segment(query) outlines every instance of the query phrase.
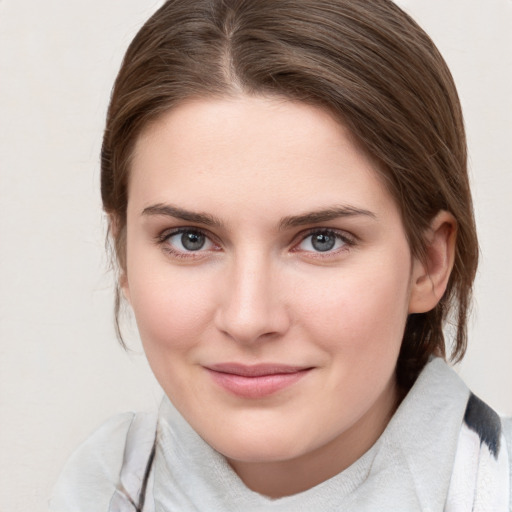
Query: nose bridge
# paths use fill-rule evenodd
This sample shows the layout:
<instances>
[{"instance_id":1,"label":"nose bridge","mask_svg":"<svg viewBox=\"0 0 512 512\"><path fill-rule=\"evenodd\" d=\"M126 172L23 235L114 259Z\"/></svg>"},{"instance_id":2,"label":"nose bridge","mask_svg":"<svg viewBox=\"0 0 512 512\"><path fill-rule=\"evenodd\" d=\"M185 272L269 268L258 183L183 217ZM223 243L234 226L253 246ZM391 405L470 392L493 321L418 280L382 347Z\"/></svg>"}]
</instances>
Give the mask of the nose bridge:
<instances>
[{"instance_id":1,"label":"nose bridge","mask_svg":"<svg viewBox=\"0 0 512 512\"><path fill-rule=\"evenodd\" d=\"M275 335L283 332L287 329L288 322L285 305L281 302L277 287L275 265L270 257L259 251L254 250L245 252L234 259L227 276L223 298L219 306L218 315L218 327L236 341L244 343L251 343L266 335Z\"/></svg>"}]
</instances>

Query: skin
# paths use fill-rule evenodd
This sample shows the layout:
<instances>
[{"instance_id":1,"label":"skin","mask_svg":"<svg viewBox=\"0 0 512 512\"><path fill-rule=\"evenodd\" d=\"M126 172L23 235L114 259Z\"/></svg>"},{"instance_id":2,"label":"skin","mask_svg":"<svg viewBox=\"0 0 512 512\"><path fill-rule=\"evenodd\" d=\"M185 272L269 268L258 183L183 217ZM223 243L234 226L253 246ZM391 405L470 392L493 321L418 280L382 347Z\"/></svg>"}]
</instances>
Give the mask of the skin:
<instances>
[{"instance_id":1,"label":"skin","mask_svg":"<svg viewBox=\"0 0 512 512\"><path fill-rule=\"evenodd\" d=\"M408 313L431 310L443 294L452 264L455 223L449 213L440 212L428 233L427 261L421 262L411 256L398 208L379 177L377 164L361 149L347 130L322 109L280 98L238 96L226 99L199 99L183 103L146 128L135 146L130 177L127 217L126 267L121 286L133 309L149 363L162 388L192 427L212 446L225 456L248 488L276 498L303 491L339 473L366 452L379 437L399 403L401 393L395 381L395 368ZM299 380L276 392L260 397L237 396L219 385L207 368L227 361L247 365L270 363L309 368ZM200 250L186 250L179 229L206 236ZM334 248L321 252L313 245L312 230L315 236L335 238Z\"/></svg>"}]
</instances>

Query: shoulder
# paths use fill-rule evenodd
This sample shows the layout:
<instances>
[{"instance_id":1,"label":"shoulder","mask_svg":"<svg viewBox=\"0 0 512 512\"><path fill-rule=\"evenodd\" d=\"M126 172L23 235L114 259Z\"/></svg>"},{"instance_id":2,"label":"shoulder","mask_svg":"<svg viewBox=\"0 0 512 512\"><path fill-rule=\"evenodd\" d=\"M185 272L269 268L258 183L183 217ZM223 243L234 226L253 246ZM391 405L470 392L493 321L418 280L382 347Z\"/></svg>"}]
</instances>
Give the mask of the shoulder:
<instances>
[{"instance_id":1,"label":"shoulder","mask_svg":"<svg viewBox=\"0 0 512 512\"><path fill-rule=\"evenodd\" d=\"M95 503L95 510L108 510L110 501L115 491L123 463L127 436L136 415L131 412L118 415L108 420L89 436L73 453L67 462L54 489L50 503L50 511L55 512L65 512L70 511L77 512L88 509L91 503Z\"/></svg>"},{"instance_id":2,"label":"shoulder","mask_svg":"<svg viewBox=\"0 0 512 512\"><path fill-rule=\"evenodd\" d=\"M502 418L503 431L505 436L505 438L509 447L509 450L512 450L512 417L507 417L509 418Z\"/></svg>"},{"instance_id":3,"label":"shoulder","mask_svg":"<svg viewBox=\"0 0 512 512\"><path fill-rule=\"evenodd\" d=\"M509 487L510 509L512 510L512 418L501 417L490 407L471 392L468 402L464 418L464 422L467 427L478 435L481 445L486 445L489 451L497 461L504 456L504 464L508 473L507 483L509 483Z\"/></svg>"},{"instance_id":4,"label":"shoulder","mask_svg":"<svg viewBox=\"0 0 512 512\"><path fill-rule=\"evenodd\" d=\"M507 418L502 418L503 433L506 443L508 450L509 465L510 479L510 508L512 511L512 417Z\"/></svg>"}]
</instances>

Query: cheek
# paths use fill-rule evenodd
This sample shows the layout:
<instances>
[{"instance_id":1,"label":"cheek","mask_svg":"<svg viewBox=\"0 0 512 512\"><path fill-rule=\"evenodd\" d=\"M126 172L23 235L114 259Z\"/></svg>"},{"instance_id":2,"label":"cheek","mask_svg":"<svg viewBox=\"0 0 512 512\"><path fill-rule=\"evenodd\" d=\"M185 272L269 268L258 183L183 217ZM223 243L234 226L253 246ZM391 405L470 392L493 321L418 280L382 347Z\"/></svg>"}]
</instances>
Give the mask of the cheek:
<instances>
[{"instance_id":1,"label":"cheek","mask_svg":"<svg viewBox=\"0 0 512 512\"><path fill-rule=\"evenodd\" d=\"M399 271L388 268L377 269L373 267L371 272L353 270L326 280L321 286L307 287L302 294L303 306L301 315L307 328L315 332L315 337L320 345L330 352L342 352L346 354L352 352L357 356L370 352L372 358L386 353L399 351L407 316L409 289L407 264Z\"/></svg>"},{"instance_id":2,"label":"cheek","mask_svg":"<svg viewBox=\"0 0 512 512\"><path fill-rule=\"evenodd\" d=\"M205 331L208 320L212 315L214 303L214 288L208 285L209 281L197 273L188 269L172 268L163 266L156 266L141 268L134 268L129 278L131 303L136 318L139 331L148 357L154 352L169 351L179 351L188 349L195 340L199 339L199 334Z\"/></svg>"}]
</instances>

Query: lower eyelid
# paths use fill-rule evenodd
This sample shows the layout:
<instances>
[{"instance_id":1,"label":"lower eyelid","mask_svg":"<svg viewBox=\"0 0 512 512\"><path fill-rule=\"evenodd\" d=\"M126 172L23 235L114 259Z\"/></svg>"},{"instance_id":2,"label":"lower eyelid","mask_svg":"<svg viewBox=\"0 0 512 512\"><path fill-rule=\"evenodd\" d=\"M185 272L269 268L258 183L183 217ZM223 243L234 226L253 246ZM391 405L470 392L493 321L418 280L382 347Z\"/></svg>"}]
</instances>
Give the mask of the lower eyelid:
<instances>
[{"instance_id":1,"label":"lower eyelid","mask_svg":"<svg viewBox=\"0 0 512 512\"><path fill-rule=\"evenodd\" d=\"M157 235L154 239L156 244L161 246L164 251L173 256L181 258L190 258L197 257L207 252L220 250L219 243L212 239L209 234L200 229L188 228L178 228L180 229L167 230ZM311 250L303 250L303 252L311 253L318 257L332 255L345 250L349 249L356 244L357 240L355 236L351 236L344 232L342 233L332 229L316 229L301 235L299 241L293 244L292 252L297 252L301 250L300 245L310 237L316 234L333 234L337 240L341 242L342 246L335 249L330 249L325 251ZM185 233L195 233L203 235L206 240L206 247L195 251L191 250L180 250L168 241L173 237Z\"/></svg>"},{"instance_id":2,"label":"lower eyelid","mask_svg":"<svg viewBox=\"0 0 512 512\"><path fill-rule=\"evenodd\" d=\"M220 248L219 243L208 233L200 229L183 227L164 231L155 237L155 243L168 255L173 258L182 259L197 260L207 256L211 252L217 252ZM186 233L192 233L199 234L205 237L205 246L196 250L188 250L185 248L181 249L169 241L172 238Z\"/></svg>"}]
</instances>

